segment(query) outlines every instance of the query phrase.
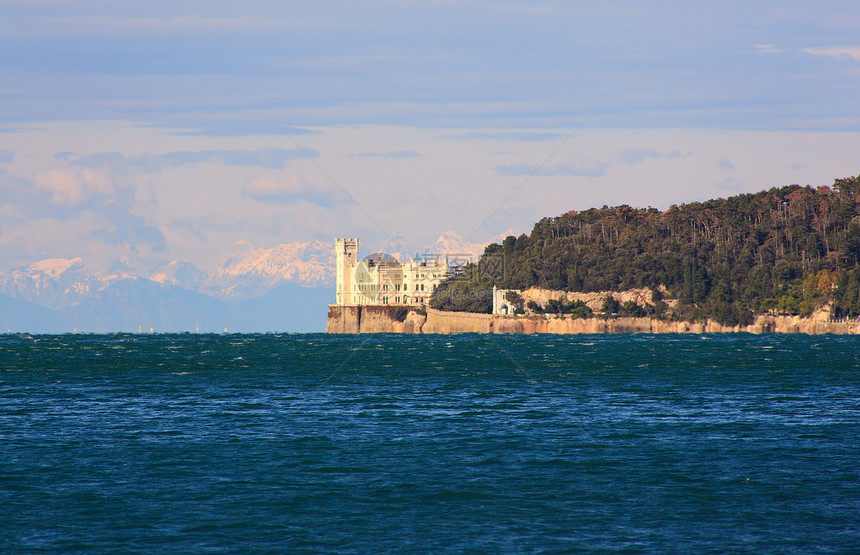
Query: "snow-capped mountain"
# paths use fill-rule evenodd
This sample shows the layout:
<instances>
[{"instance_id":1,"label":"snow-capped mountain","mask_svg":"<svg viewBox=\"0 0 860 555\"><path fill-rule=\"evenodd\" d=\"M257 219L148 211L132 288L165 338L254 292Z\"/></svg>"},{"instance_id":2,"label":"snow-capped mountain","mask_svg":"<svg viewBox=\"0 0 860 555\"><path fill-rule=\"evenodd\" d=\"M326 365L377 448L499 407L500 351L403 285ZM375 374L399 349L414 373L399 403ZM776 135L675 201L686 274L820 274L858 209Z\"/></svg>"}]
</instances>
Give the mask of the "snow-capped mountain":
<instances>
[{"instance_id":1,"label":"snow-capped mountain","mask_svg":"<svg viewBox=\"0 0 860 555\"><path fill-rule=\"evenodd\" d=\"M432 252L454 255L467 255L474 260L478 259L484 251L486 244L471 242L464 240L459 234L449 231L442 234L430 248Z\"/></svg>"},{"instance_id":2,"label":"snow-capped mountain","mask_svg":"<svg viewBox=\"0 0 860 555\"><path fill-rule=\"evenodd\" d=\"M135 331L153 329L157 331L219 331L224 330L253 332L276 331L322 331L325 325L326 305L333 297L333 287L330 283L334 265L334 247L327 243L296 243L268 249L254 249L231 256L210 276L188 261L176 261L147 272L136 271L122 260L100 273L87 269L82 259L48 259L0 274L0 325L7 331L45 333Z\"/></svg>"},{"instance_id":3,"label":"snow-capped mountain","mask_svg":"<svg viewBox=\"0 0 860 555\"><path fill-rule=\"evenodd\" d=\"M311 241L303 243L298 242L279 245L270 249L254 248L230 256L211 274L201 288L202 292L223 298L246 299L261 296L278 286L287 283L305 286L334 286L335 257L333 243L318 241Z\"/></svg>"},{"instance_id":4,"label":"snow-capped mountain","mask_svg":"<svg viewBox=\"0 0 860 555\"><path fill-rule=\"evenodd\" d=\"M26 266L14 269L0 276L0 292L16 299L33 302L45 307L58 308L70 306L78 302L87 295L102 289L105 285L102 280L95 276L86 269L81 258L66 259L60 258L50 258Z\"/></svg>"},{"instance_id":5,"label":"snow-capped mountain","mask_svg":"<svg viewBox=\"0 0 860 555\"><path fill-rule=\"evenodd\" d=\"M333 300L336 261L333 241L288 242L271 248L250 247L229 256L209 275L189 261L174 261L149 271L142 271L126 260L119 260L105 271L91 271L81 258L52 258L0 273L0 302L5 325L9 330L42 331L114 331L153 327L159 330L225 329L322 331L327 302ZM432 244L407 246L401 235L374 250L396 255L401 261L428 253L479 258L486 245L471 242L452 232L445 232ZM322 318L320 325L314 318Z\"/></svg>"},{"instance_id":6,"label":"snow-capped mountain","mask_svg":"<svg viewBox=\"0 0 860 555\"><path fill-rule=\"evenodd\" d=\"M278 286L289 284L308 287L322 287L333 286L335 261L333 244L319 241L283 244L272 248L252 248L229 256L212 274L208 274L189 261L174 261L147 272L137 271L121 260L105 272L95 272L88 269L81 258L66 259L54 258L44 260L0 274L0 294L54 309L69 307L123 279L144 279L165 286L170 286L223 298L239 300L262 296Z\"/></svg>"},{"instance_id":7,"label":"snow-capped mountain","mask_svg":"<svg viewBox=\"0 0 860 555\"><path fill-rule=\"evenodd\" d=\"M397 260L404 261L413 258L420 248L416 248L416 244L410 244L401 233L395 231L392 236L378 244L367 252L373 251L373 253L383 253L391 256ZM373 245L366 245L361 244L363 252L365 247L370 247ZM368 253L361 253L362 258Z\"/></svg>"},{"instance_id":8,"label":"snow-capped mountain","mask_svg":"<svg viewBox=\"0 0 860 555\"><path fill-rule=\"evenodd\" d=\"M148 277L152 281L163 284L170 285L194 291L199 291L209 276L191 262L187 261L174 261L159 267L152 271Z\"/></svg>"},{"instance_id":9,"label":"snow-capped mountain","mask_svg":"<svg viewBox=\"0 0 860 555\"><path fill-rule=\"evenodd\" d=\"M389 254L402 261L428 254L440 254L477 260L483 253L487 243L475 242L468 241L454 231L443 232L433 244L409 244L400 234L395 232L394 237L381 243L374 251ZM502 241L508 233L493 239L496 243Z\"/></svg>"}]
</instances>

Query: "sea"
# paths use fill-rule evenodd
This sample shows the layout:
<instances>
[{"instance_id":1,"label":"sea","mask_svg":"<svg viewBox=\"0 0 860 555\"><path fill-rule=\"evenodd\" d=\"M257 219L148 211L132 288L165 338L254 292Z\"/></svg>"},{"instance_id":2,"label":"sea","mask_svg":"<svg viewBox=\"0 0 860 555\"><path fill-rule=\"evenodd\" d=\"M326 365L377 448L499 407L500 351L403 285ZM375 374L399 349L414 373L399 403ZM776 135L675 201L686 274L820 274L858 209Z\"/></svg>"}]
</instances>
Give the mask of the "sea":
<instances>
[{"instance_id":1,"label":"sea","mask_svg":"<svg viewBox=\"0 0 860 555\"><path fill-rule=\"evenodd\" d=\"M455 335L449 336L284 334L240 335L0 335L0 552L5 553L777 553L860 553L860 337L787 335Z\"/></svg>"}]
</instances>

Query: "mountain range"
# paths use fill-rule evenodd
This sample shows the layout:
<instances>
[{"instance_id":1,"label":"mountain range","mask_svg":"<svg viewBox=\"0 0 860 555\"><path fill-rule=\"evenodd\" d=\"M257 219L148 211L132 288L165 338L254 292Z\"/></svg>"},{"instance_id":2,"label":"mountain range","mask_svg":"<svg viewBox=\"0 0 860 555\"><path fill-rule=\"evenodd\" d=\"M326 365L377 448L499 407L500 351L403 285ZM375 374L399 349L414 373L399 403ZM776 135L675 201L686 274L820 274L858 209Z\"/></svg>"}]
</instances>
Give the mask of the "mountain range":
<instances>
[{"instance_id":1,"label":"mountain range","mask_svg":"<svg viewBox=\"0 0 860 555\"><path fill-rule=\"evenodd\" d=\"M91 271L82 258L52 258L0 273L0 332L62 333L75 331L99 333L122 332L257 332L316 332L325 330L327 306L334 299L335 257L333 242L312 241L281 244L272 248L251 247L229 256L211 272L203 271L189 260L178 260L147 271L137 270L120 261L106 271ZM382 249L401 259L427 252L481 254L484 244L466 242L452 232L447 232L432 245L410 249L405 242L382 245Z\"/></svg>"}]
</instances>

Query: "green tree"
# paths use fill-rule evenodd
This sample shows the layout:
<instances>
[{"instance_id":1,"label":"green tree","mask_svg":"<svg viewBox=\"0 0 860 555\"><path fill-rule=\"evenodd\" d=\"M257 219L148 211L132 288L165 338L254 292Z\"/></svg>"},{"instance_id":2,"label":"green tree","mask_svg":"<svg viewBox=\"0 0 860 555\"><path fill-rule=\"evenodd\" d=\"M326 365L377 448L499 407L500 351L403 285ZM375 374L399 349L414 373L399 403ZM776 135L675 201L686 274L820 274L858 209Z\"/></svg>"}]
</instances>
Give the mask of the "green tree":
<instances>
[{"instance_id":1,"label":"green tree","mask_svg":"<svg viewBox=\"0 0 860 555\"><path fill-rule=\"evenodd\" d=\"M618 313L621 307L619 302L615 298L611 296L607 296L604 300L602 307L601 312L608 314L614 314Z\"/></svg>"},{"instance_id":2,"label":"green tree","mask_svg":"<svg viewBox=\"0 0 860 555\"><path fill-rule=\"evenodd\" d=\"M758 311L773 309L805 314L822 303L833 303L834 310L846 314L860 307L850 294L860 254L860 186L856 177L835 180L833 187L812 188L793 185L760 192L673 206L664 212L651 208L636 208L626 205L588 209L538 221L529 235L509 236L503 242L486 246L485 256L505 255L505 274L496 285L510 290L538 287L581 292L617 291L629 288L665 286L671 296L683 302L663 310L677 317L710 317L726 322L742 322ZM460 311L474 305L490 306L477 298L493 283L478 276L464 276L465 283L450 286L462 299L433 298L434 306ZM804 278L828 270L829 287L804 288Z\"/></svg>"}]
</instances>

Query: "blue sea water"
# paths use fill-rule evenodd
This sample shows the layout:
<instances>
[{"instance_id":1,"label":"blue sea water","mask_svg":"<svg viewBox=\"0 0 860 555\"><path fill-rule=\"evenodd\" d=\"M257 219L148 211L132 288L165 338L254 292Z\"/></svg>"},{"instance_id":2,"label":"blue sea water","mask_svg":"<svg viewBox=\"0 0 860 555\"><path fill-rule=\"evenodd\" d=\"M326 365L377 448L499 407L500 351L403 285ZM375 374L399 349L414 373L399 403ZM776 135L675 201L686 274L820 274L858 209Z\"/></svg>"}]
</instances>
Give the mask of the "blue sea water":
<instances>
[{"instance_id":1,"label":"blue sea water","mask_svg":"<svg viewBox=\"0 0 860 555\"><path fill-rule=\"evenodd\" d=\"M0 336L0 552L319 552L336 553L423 552L699 552L837 553L860 552L860 337L779 335L439 336L220 335Z\"/></svg>"}]
</instances>

